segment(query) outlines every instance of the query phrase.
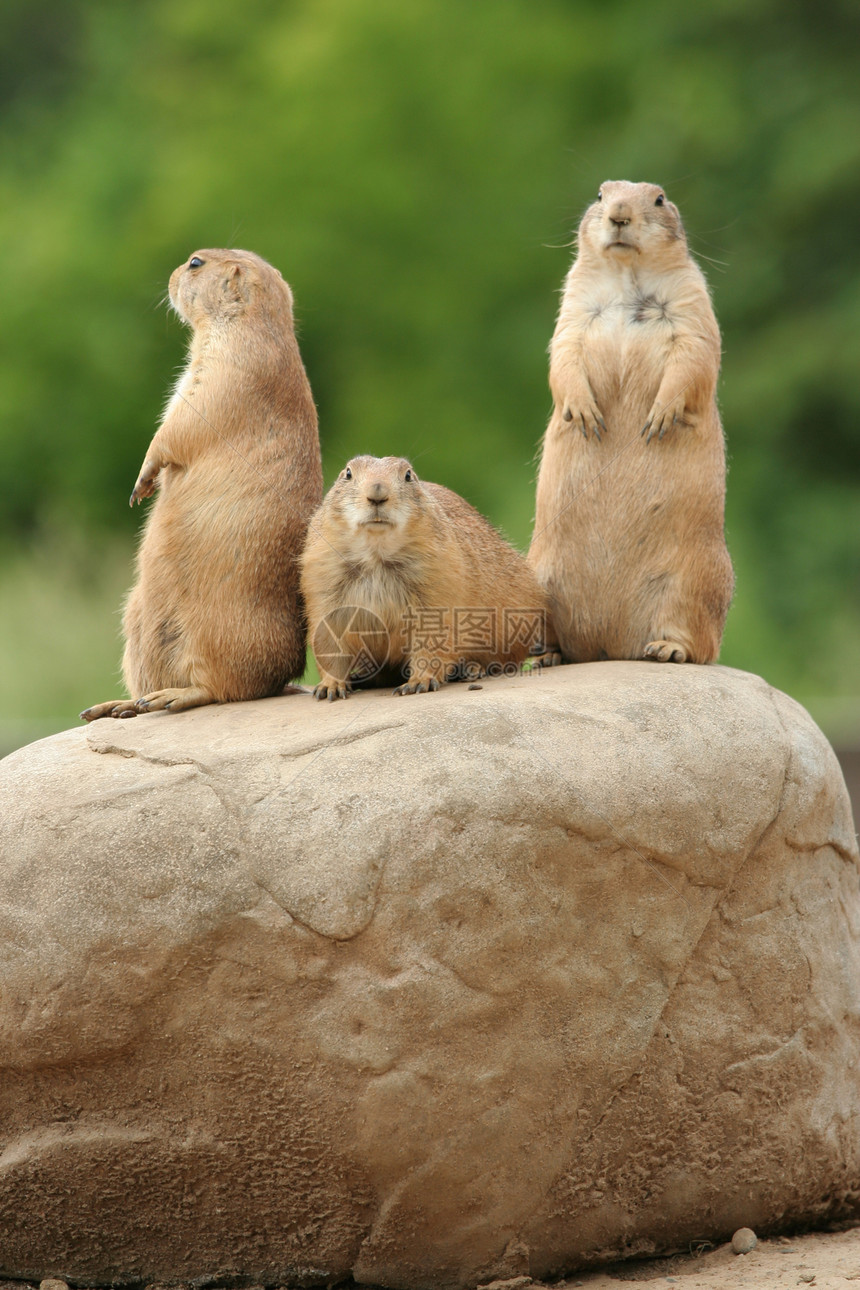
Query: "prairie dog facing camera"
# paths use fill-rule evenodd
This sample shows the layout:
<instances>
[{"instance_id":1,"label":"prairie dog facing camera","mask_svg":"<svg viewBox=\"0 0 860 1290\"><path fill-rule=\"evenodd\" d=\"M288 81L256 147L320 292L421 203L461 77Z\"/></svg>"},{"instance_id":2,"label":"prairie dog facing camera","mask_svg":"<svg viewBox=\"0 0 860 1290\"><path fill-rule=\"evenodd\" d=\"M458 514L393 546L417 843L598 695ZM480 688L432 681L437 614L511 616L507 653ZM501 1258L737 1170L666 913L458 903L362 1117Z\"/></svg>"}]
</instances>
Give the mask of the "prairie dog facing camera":
<instances>
[{"instance_id":1,"label":"prairie dog facing camera","mask_svg":"<svg viewBox=\"0 0 860 1290\"><path fill-rule=\"evenodd\" d=\"M125 641L123 671L130 698L98 704L80 715L88 721L104 716L125 717L159 709L173 710L273 695L303 673L306 653L304 613L299 590L299 560L309 519L323 494L316 411L294 333L292 292L278 270L255 254L243 250L209 249L197 251L171 274L168 291L173 308L193 330L187 361L149 448L131 497L131 504L158 492L144 528L137 559L137 580L128 597L123 622Z\"/></svg>"},{"instance_id":2,"label":"prairie dog facing camera","mask_svg":"<svg viewBox=\"0 0 860 1290\"><path fill-rule=\"evenodd\" d=\"M679 212L657 184L607 181L580 221L577 257L567 276L550 352L550 385L554 407L544 441L538 481L534 533L528 559L550 598L562 652L566 660L631 659L707 663L717 659L734 579L724 536L725 448L716 395L721 352L720 335L704 276L690 255Z\"/></svg>"},{"instance_id":3,"label":"prairie dog facing camera","mask_svg":"<svg viewBox=\"0 0 860 1290\"><path fill-rule=\"evenodd\" d=\"M393 693L400 695L433 691L456 676L517 669L531 655L542 654L554 645L546 597L525 560L467 501L441 485L421 481L405 458L357 456L341 472L311 522L302 563L302 589L307 609L310 640L320 672L317 698L346 698L354 681L391 668L408 677Z\"/></svg>"}]
</instances>

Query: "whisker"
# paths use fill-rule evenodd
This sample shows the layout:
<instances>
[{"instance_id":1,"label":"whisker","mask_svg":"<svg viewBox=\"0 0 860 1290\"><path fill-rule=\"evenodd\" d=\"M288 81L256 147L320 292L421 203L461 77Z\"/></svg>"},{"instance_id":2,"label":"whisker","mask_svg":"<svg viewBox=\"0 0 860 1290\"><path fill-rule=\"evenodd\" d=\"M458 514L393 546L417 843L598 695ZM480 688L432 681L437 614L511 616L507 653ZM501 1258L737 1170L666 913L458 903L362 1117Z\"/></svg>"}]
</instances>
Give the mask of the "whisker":
<instances>
[{"instance_id":1,"label":"whisker","mask_svg":"<svg viewBox=\"0 0 860 1290\"><path fill-rule=\"evenodd\" d=\"M583 166L588 168L588 170L593 171L594 165L592 158L586 156L572 147L565 147L564 151L567 155L576 159Z\"/></svg>"},{"instance_id":2,"label":"whisker","mask_svg":"<svg viewBox=\"0 0 860 1290\"><path fill-rule=\"evenodd\" d=\"M701 236L702 234L722 232L733 227L740 222L740 215L739 215L724 225L708 229L702 230L694 236Z\"/></svg>"},{"instance_id":3,"label":"whisker","mask_svg":"<svg viewBox=\"0 0 860 1290\"><path fill-rule=\"evenodd\" d=\"M713 257L709 256L701 250L696 249L695 252L696 257L705 260L715 267L720 272L726 272L729 262L718 260Z\"/></svg>"},{"instance_id":4,"label":"whisker","mask_svg":"<svg viewBox=\"0 0 860 1290\"><path fill-rule=\"evenodd\" d=\"M665 186L671 188L698 177L703 173L700 169L680 176L669 178Z\"/></svg>"}]
</instances>

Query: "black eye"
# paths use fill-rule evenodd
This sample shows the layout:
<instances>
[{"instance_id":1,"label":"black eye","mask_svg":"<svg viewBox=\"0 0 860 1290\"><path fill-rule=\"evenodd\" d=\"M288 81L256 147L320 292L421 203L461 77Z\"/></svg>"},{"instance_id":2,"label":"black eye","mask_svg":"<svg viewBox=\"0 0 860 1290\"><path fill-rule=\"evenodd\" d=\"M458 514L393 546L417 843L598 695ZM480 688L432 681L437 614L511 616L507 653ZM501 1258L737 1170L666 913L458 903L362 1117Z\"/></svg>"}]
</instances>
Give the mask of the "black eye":
<instances>
[{"instance_id":1,"label":"black eye","mask_svg":"<svg viewBox=\"0 0 860 1290\"><path fill-rule=\"evenodd\" d=\"M597 200L600 201L602 200L602 190L600 190L599 192L598 190L598 195Z\"/></svg>"},{"instance_id":2,"label":"black eye","mask_svg":"<svg viewBox=\"0 0 860 1290\"><path fill-rule=\"evenodd\" d=\"M347 467L344 473L344 478L347 480L351 480L353 478L351 468Z\"/></svg>"},{"instance_id":3,"label":"black eye","mask_svg":"<svg viewBox=\"0 0 860 1290\"><path fill-rule=\"evenodd\" d=\"M195 256L190 259L189 264L189 268L197 268L202 266L204 262L199 256Z\"/></svg>"},{"instance_id":4,"label":"black eye","mask_svg":"<svg viewBox=\"0 0 860 1290\"><path fill-rule=\"evenodd\" d=\"M404 477L405 482L412 482L413 478L413 474L411 470L406 470Z\"/></svg>"},{"instance_id":5,"label":"black eye","mask_svg":"<svg viewBox=\"0 0 860 1290\"><path fill-rule=\"evenodd\" d=\"M660 206L664 204L665 199L663 194L660 194L655 201L655 205Z\"/></svg>"}]
</instances>

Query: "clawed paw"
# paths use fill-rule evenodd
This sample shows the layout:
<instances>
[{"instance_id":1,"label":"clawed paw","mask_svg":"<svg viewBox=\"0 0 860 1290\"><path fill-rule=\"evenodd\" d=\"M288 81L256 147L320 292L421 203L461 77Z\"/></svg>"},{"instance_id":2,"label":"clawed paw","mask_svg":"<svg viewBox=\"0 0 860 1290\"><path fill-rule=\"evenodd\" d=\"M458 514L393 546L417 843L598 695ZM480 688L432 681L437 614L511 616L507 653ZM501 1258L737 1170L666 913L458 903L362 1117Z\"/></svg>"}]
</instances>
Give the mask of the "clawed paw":
<instances>
[{"instance_id":1,"label":"clawed paw","mask_svg":"<svg viewBox=\"0 0 860 1290\"><path fill-rule=\"evenodd\" d=\"M687 651L680 643L669 640L655 640L647 644L643 653L643 658L659 662L667 662L682 663L687 660Z\"/></svg>"},{"instance_id":2,"label":"clawed paw","mask_svg":"<svg viewBox=\"0 0 860 1290\"><path fill-rule=\"evenodd\" d=\"M322 681L315 686L313 693L315 698L321 701L326 700L330 702L340 699L346 699L352 691L349 682L342 682L330 677L327 681Z\"/></svg>"},{"instance_id":3,"label":"clawed paw","mask_svg":"<svg viewBox=\"0 0 860 1290\"><path fill-rule=\"evenodd\" d=\"M658 399L654 404L642 429L641 434L648 444L654 437L662 441L667 433L677 428L689 427L690 423L685 417L685 404L683 396L681 396L663 405Z\"/></svg>"},{"instance_id":4,"label":"clawed paw","mask_svg":"<svg viewBox=\"0 0 860 1290\"><path fill-rule=\"evenodd\" d=\"M133 508L135 501L139 504L142 499L150 497L155 492L155 483L161 468L151 463L144 463L129 500L129 505Z\"/></svg>"},{"instance_id":5,"label":"clawed paw","mask_svg":"<svg viewBox=\"0 0 860 1290\"><path fill-rule=\"evenodd\" d=\"M139 713L134 701L130 700L117 700L94 705L80 713L80 719L90 722L106 717L119 718L127 718L134 717Z\"/></svg>"},{"instance_id":6,"label":"clawed paw","mask_svg":"<svg viewBox=\"0 0 860 1290\"><path fill-rule=\"evenodd\" d=\"M441 682L434 677L430 677L422 679L418 678L409 681L396 688L393 692L393 696L398 696L438 691L441 687Z\"/></svg>"},{"instance_id":7,"label":"clawed paw","mask_svg":"<svg viewBox=\"0 0 860 1290\"><path fill-rule=\"evenodd\" d=\"M580 430L584 438L588 439L591 434L600 442L607 429L604 419L598 408L593 403L581 408L575 406L569 402L565 402L562 413L562 419L567 423L572 423L572 427Z\"/></svg>"},{"instance_id":8,"label":"clawed paw","mask_svg":"<svg viewBox=\"0 0 860 1290\"><path fill-rule=\"evenodd\" d=\"M158 690L139 697L134 704L136 711L141 714L163 710L164 711L177 712L212 703L216 701L213 695L203 687L189 686Z\"/></svg>"},{"instance_id":9,"label":"clawed paw","mask_svg":"<svg viewBox=\"0 0 860 1290\"><path fill-rule=\"evenodd\" d=\"M136 700L134 705L136 712L141 713L160 710L170 710L173 701L170 696L171 692L165 691L160 691L143 696Z\"/></svg>"}]
</instances>

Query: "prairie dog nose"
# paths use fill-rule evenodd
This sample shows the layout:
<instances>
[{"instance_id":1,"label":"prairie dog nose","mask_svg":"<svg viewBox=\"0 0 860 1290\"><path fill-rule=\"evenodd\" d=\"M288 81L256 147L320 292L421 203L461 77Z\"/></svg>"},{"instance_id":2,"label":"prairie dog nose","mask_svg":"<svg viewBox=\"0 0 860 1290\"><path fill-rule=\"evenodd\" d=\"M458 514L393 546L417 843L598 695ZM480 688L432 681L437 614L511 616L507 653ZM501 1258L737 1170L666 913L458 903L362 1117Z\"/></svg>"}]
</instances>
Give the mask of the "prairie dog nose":
<instances>
[{"instance_id":1,"label":"prairie dog nose","mask_svg":"<svg viewBox=\"0 0 860 1290\"><path fill-rule=\"evenodd\" d=\"M389 492L387 487L382 481L373 481L368 484L366 491L367 499L371 502L378 505L383 503L389 499Z\"/></svg>"},{"instance_id":2,"label":"prairie dog nose","mask_svg":"<svg viewBox=\"0 0 860 1290\"><path fill-rule=\"evenodd\" d=\"M611 222L619 227L624 226L630 223L631 215L631 211L627 202L617 202L609 209L608 216Z\"/></svg>"}]
</instances>

